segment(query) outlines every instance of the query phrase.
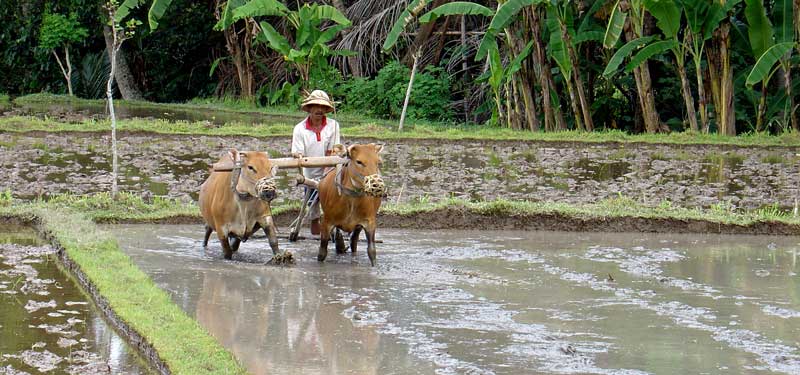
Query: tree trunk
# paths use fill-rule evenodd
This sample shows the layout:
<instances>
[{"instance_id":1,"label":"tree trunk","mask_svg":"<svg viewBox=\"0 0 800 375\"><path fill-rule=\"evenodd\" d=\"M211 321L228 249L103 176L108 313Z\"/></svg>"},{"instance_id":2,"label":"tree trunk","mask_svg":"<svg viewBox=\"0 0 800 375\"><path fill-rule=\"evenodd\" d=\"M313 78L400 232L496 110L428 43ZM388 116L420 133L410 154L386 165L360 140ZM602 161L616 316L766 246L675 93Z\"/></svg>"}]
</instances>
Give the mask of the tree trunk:
<instances>
[{"instance_id":1,"label":"tree trunk","mask_svg":"<svg viewBox=\"0 0 800 375\"><path fill-rule=\"evenodd\" d=\"M567 28L564 23L560 22L563 41L567 48L570 60L573 67L572 72L573 78L575 82L575 86L580 104L581 111L583 118L584 130L589 131L593 131L593 121L591 115L591 109L587 101L580 70L580 63L578 59Z\"/></svg>"},{"instance_id":2,"label":"tree trunk","mask_svg":"<svg viewBox=\"0 0 800 375\"><path fill-rule=\"evenodd\" d=\"M67 72L66 74L68 90L70 96L73 96L73 91L71 79L72 77L72 68L69 54L69 50L67 46L64 47L65 51L65 60L67 67Z\"/></svg>"},{"instance_id":3,"label":"tree trunk","mask_svg":"<svg viewBox=\"0 0 800 375\"><path fill-rule=\"evenodd\" d=\"M646 61L638 67L634 69L634 75L636 83L638 96L642 113L642 118L644 122L645 128L648 133L656 133L661 129L659 116L655 108L655 103L648 63ZM637 36L632 27L630 19L625 22L625 34L628 42L642 36Z\"/></svg>"},{"instance_id":4,"label":"tree trunk","mask_svg":"<svg viewBox=\"0 0 800 375\"><path fill-rule=\"evenodd\" d=\"M795 45L798 53L800 56L800 0L794 0L793 3L794 25L795 29L795 41L797 42Z\"/></svg>"},{"instance_id":5,"label":"tree trunk","mask_svg":"<svg viewBox=\"0 0 800 375\"><path fill-rule=\"evenodd\" d=\"M689 82L685 69L685 63L682 58L676 59L678 67L678 71L681 81L681 86L688 118L691 130L695 132L699 131L695 109L694 105L694 101Z\"/></svg>"},{"instance_id":6,"label":"tree trunk","mask_svg":"<svg viewBox=\"0 0 800 375\"><path fill-rule=\"evenodd\" d=\"M761 85L761 95L757 111L756 124L756 131L759 132L763 130L764 124L764 120L766 104L766 94L767 96L766 86L762 80Z\"/></svg>"},{"instance_id":7,"label":"tree trunk","mask_svg":"<svg viewBox=\"0 0 800 375\"><path fill-rule=\"evenodd\" d=\"M117 55L119 50L116 46L117 42L117 36L115 32L108 28L112 34L111 39L112 43L109 50L110 54L110 71L106 91L108 102L108 108L111 119L112 131L112 176L112 198L116 198L118 193L117 178L117 171L118 165L117 154L116 129L116 120L113 101L113 84L117 66Z\"/></svg>"},{"instance_id":8,"label":"tree trunk","mask_svg":"<svg viewBox=\"0 0 800 375\"><path fill-rule=\"evenodd\" d=\"M709 122L707 110L707 100L705 88L705 82L703 79L704 75L702 70L701 61L701 57L694 58L695 63L697 87L698 91L698 110L700 113L700 124L702 127L702 133L708 133L709 129Z\"/></svg>"},{"instance_id":9,"label":"tree trunk","mask_svg":"<svg viewBox=\"0 0 800 375\"><path fill-rule=\"evenodd\" d=\"M713 41L718 67L718 84L719 105L718 134L736 136L733 88L733 77L730 59L730 21L726 19L714 33Z\"/></svg>"},{"instance_id":10,"label":"tree trunk","mask_svg":"<svg viewBox=\"0 0 800 375\"><path fill-rule=\"evenodd\" d=\"M124 51L120 50L117 54L116 59L115 79L117 87L124 100L143 100L143 97L134 79L126 59ZM111 58L113 47L113 37L111 28L104 25L103 30L107 53L109 54L109 58Z\"/></svg>"},{"instance_id":11,"label":"tree trunk","mask_svg":"<svg viewBox=\"0 0 800 375\"><path fill-rule=\"evenodd\" d=\"M792 62L787 62L784 67L783 71L784 75L784 82L787 99L788 103L787 104L789 111L790 122L793 130L796 132L800 131L798 121L797 112L795 108L793 95L792 90L791 63Z\"/></svg>"},{"instance_id":12,"label":"tree trunk","mask_svg":"<svg viewBox=\"0 0 800 375\"><path fill-rule=\"evenodd\" d=\"M535 67L538 67L539 85L542 89L542 107L544 107L544 127L545 131L552 131L567 130L567 125L561 112L560 108L553 105L550 90L557 91L555 84L553 82L553 76L550 72L550 62L547 56L544 42L542 40L541 7L538 6L530 10L530 29L532 34L534 49L533 55Z\"/></svg>"},{"instance_id":13,"label":"tree trunk","mask_svg":"<svg viewBox=\"0 0 800 375\"><path fill-rule=\"evenodd\" d=\"M566 84L567 89L573 114L575 118L575 130L585 131L582 119L582 114L578 103L578 99L576 98L575 91L572 80L567 76L565 74L564 80Z\"/></svg>"},{"instance_id":14,"label":"tree trunk","mask_svg":"<svg viewBox=\"0 0 800 375\"><path fill-rule=\"evenodd\" d=\"M468 71L467 53L465 48L462 52L462 70L464 77L465 82L471 81ZM461 42L462 46L466 46L466 25L465 16L461 14ZM465 120L465 124L469 122L469 106L467 98L469 94L465 93L463 101L463 108Z\"/></svg>"},{"instance_id":15,"label":"tree trunk","mask_svg":"<svg viewBox=\"0 0 800 375\"><path fill-rule=\"evenodd\" d=\"M530 84L533 80L532 70L528 58L521 63L520 69L512 81L515 94L514 98L516 106L515 108L519 123L519 128L533 131L539 129L540 127L536 106L532 94L532 88ZM515 56L521 54L527 43L523 38L529 34L522 33L523 39L515 37L516 33L507 33L507 37L512 50ZM527 26L523 23L515 25L525 27Z\"/></svg>"},{"instance_id":16,"label":"tree trunk","mask_svg":"<svg viewBox=\"0 0 800 375\"><path fill-rule=\"evenodd\" d=\"M450 16L446 16L444 21L440 29L440 35L443 35L439 39L439 41L434 57L432 64L435 66L439 65L444 45L445 40L444 33L447 31L450 19Z\"/></svg>"},{"instance_id":17,"label":"tree trunk","mask_svg":"<svg viewBox=\"0 0 800 375\"><path fill-rule=\"evenodd\" d=\"M67 65L69 69L65 69L55 49L52 50L53 55L54 55L62 73L67 83L68 90L69 96L73 96L71 81L71 70L72 72L71 65L68 63L69 59L68 50L66 46L64 46L66 59L67 59Z\"/></svg>"}]
</instances>

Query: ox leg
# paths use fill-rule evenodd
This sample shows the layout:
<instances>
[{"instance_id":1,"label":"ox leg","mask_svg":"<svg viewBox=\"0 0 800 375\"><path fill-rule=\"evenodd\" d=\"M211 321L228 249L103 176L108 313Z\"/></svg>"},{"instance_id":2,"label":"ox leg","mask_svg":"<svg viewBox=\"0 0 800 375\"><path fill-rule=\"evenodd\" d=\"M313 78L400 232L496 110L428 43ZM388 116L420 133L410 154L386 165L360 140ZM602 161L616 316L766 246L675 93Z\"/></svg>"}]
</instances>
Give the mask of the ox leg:
<instances>
[{"instance_id":1,"label":"ox leg","mask_svg":"<svg viewBox=\"0 0 800 375\"><path fill-rule=\"evenodd\" d=\"M317 260L322 262L326 259L328 250L328 243L330 239L331 227L324 215L323 216L321 222L320 245Z\"/></svg>"},{"instance_id":2,"label":"ox leg","mask_svg":"<svg viewBox=\"0 0 800 375\"><path fill-rule=\"evenodd\" d=\"M230 245L231 250L234 252L238 251L241 241L241 239L237 237L229 235Z\"/></svg>"},{"instance_id":3,"label":"ox leg","mask_svg":"<svg viewBox=\"0 0 800 375\"><path fill-rule=\"evenodd\" d=\"M367 253L371 263L371 266L375 267L376 261L375 236L376 228L376 224L374 222L367 224L366 231L366 235L368 244Z\"/></svg>"},{"instance_id":4,"label":"ox leg","mask_svg":"<svg viewBox=\"0 0 800 375\"><path fill-rule=\"evenodd\" d=\"M228 260L232 259L233 250L232 250L228 241L228 236L222 232L218 232L218 237L223 249L224 257L224 258Z\"/></svg>"},{"instance_id":5,"label":"ox leg","mask_svg":"<svg viewBox=\"0 0 800 375\"><path fill-rule=\"evenodd\" d=\"M263 219L263 221L260 225L263 229L268 239L269 243L274 255L278 255L279 251L277 232L277 229L274 223L272 216L268 216Z\"/></svg>"},{"instance_id":6,"label":"ox leg","mask_svg":"<svg viewBox=\"0 0 800 375\"><path fill-rule=\"evenodd\" d=\"M363 228L359 225L360 226L356 226L350 236L350 248L352 253L355 254L357 250L357 245L360 233L361 233L362 229Z\"/></svg>"},{"instance_id":7,"label":"ox leg","mask_svg":"<svg viewBox=\"0 0 800 375\"><path fill-rule=\"evenodd\" d=\"M334 237L336 248L337 255L338 254L343 254L347 251L346 246L341 230L339 228L335 228L334 231Z\"/></svg>"},{"instance_id":8,"label":"ox leg","mask_svg":"<svg viewBox=\"0 0 800 375\"><path fill-rule=\"evenodd\" d=\"M207 247L210 236L213 231L212 227L211 227L208 225L206 225L205 228L205 234L203 243L203 247L205 248Z\"/></svg>"}]
</instances>

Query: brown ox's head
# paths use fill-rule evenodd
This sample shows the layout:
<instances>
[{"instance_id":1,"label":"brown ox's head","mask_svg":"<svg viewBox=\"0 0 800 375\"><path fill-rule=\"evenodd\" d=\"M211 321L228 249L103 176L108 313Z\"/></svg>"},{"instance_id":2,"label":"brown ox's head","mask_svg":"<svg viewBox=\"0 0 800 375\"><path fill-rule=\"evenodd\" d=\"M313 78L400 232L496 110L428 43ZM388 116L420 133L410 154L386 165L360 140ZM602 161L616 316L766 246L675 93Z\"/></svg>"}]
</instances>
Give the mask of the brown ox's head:
<instances>
[{"instance_id":1,"label":"brown ox's head","mask_svg":"<svg viewBox=\"0 0 800 375\"><path fill-rule=\"evenodd\" d=\"M369 143L371 144L359 144L351 145L347 150L347 157L351 160L348 163L348 168L351 173L351 179L360 180L358 184L354 184L356 188L360 187L368 195L375 197L382 197L386 191L385 185L380 174L380 168L382 160L379 154L383 150L383 145Z\"/></svg>"},{"instance_id":2,"label":"brown ox's head","mask_svg":"<svg viewBox=\"0 0 800 375\"><path fill-rule=\"evenodd\" d=\"M238 179L235 183L235 187L237 192L245 193L246 192L255 197L268 202L274 199L277 195L276 186L273 180L277 168L272 166L271 161L265 153L261 152L242 152L232 149L228 154L234 162L234 175L239 174ZM237 168L241 171L237 173Z\"/></svg>"}]
</instances>

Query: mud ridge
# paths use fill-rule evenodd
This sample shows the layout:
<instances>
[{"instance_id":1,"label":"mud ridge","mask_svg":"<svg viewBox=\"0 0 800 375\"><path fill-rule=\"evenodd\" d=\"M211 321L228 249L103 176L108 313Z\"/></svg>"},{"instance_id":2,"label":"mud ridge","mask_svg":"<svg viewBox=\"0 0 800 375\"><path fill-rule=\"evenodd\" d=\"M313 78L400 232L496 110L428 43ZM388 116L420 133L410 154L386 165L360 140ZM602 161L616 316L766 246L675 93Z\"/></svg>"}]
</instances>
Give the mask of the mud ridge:
<instances>
[{"instance_id":1,"label":"mud ridge","mask_svg":"<svg viewBox=\"0 0 800 375\"><path fill-rule=\"evenodd\" d=\"M758 222L747 225L729 224L693 219L627 217L584 218L568 216L556 213L547 213L512 215L502 215L475 213L461 207L453 207L411 214L392 214L383 213L378 216L378 224L380 228L397 228L431 230L448 230L452 229L471 230L525 230L534 231L538 230L580 232L616 232L727 234L772 235L800 235L800 225L777 222ZM114 220L115 223L203 224L203 219L199 216L176 216L154 220ZM285 227L293 221L297 214L296 210L290 210L274 216L277 225ZM99 222L113 222L103 220Z\"/></svg>"}]
</instances>

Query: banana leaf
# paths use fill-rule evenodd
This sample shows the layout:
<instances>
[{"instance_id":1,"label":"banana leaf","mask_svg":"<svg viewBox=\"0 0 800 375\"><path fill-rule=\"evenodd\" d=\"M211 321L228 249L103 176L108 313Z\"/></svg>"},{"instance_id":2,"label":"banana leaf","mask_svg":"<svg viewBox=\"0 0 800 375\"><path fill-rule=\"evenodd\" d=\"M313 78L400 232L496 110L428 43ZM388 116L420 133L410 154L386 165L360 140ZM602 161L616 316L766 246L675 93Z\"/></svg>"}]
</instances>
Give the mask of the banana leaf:
<instances>
[{"instance_id":1,"label":"banana leaf","mask_svg":"<svg viewBox=\"0 0 800 375\"><path fill-rule=\"evenodd\" d=\"M605 35L603 42L603 46L606 48L610 48L614 47L619 39L627 17L627 13L621 11L619 5L620 0L617 0L609 20Z\"/></svg>"},{"instance_id":2,"label":"banana leaf","mask_svg":"<svg viewBox=\"0 0 800 375\"><path fill-rule=\"evenodd\" d=\"M746 0L745 14L748 24L748 35L753 55L757 57L761 55L775 44L773 31L771 21L767 18L766 11L761 0Z\"/></svg>"},{"instance_id":3,"label":"banana leaf","mask_svg":"<svg viewBox=\"0 0 800 375\"><path fill-rule=\"evenodd\" d=\"M400 35L405 29L406 26L413 21L422 10L426 7L430 0L412 0L393 25L382 47L384 52L388 52L396 43Z\"/></svg>"},{"instance_id":4,"label":"banana leaf","mask_svg":"<svg viewBox=\"0 0 800 375\"><path fill-rule=\"evenodd\" d=\"M458 15L477 15L490 16L494 15L494 11L482 5L470 2L462 2L458 1L456 2L448 3L440 6L426 13L418 19L420 23L426 23L433 22L437 19L443 16Z\"/></svg>"},{"instance_id":5,"label":"banana leaf","mask_svg":"<svg viewBox=\"0 0 800 375\"><path fill-rule=\"evenodd\" d=\"M646 9L657 19L657 25L664 35L672 39L676 39L681 26L681 12L674 0L645 0L644 2Z\"/></svg>"},{"instance_id":6,"label":"banana leaf","mask_svg":"<svg viewBox=\"0 0 800 375\"><path fill-rule=\"evenodd\" d=\"M151 30L155 30L158 26L158 22L163 16L171 4L173 0L154 0L148 12L148 19L149 25Z\"/></svg>"},{"instance_id":7,"label":"banana leaf","mask_svg":"<svg viewBox=\"0 0 800 375\"><path fill-rule=\"evenodd\" d=\"M746 82L747 86L751 87L757 83L768 81L771 76L774 72L774 68L777 62L785 55L794 48L795 43L791 42L782 43L776 44L764 52L758 59L747 78Z\"/></svg>"},{"instance_id":8,"label":"banana leaf","mask_svg":"<svg viewBox=\"0 0 800 375\"><path fill-rule=\"evenodd\" d=\"M673 40L657 41L641 49L631 60L627 65L625 69L625 73L629 73L646 61L652 57L663 53L678 46L677 40Z\"/></svg>"},{"instance_id":9,"label":"banana leaf","mask_svg":"<svg viewBox=\"0 0 800 375\"><path fill-rule=\"evenodd\" d=\"M269 45L272 49L280 53L285 57L289 55L291 48L287 39L275 30L268 22L262 21L260 24L262 31L261 35L264 39Z\"/></svg>"},{"instance_id":10,"label":"banana leaf","mask_svg":"<svg viewBox=\"0 0 800 375\"><path fill-rule=\"evenodd\" d=\"M631 55L634 50L646 44L655 39L655 36L649 36L630 41L618 49L616 53L612 57L602 75L608 78L614 74L625 58Z\"/></svg>"}]
</instances>

